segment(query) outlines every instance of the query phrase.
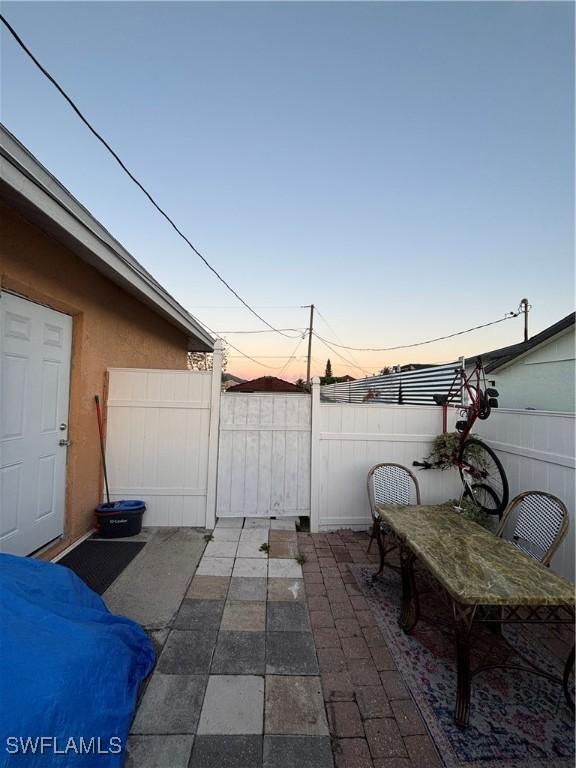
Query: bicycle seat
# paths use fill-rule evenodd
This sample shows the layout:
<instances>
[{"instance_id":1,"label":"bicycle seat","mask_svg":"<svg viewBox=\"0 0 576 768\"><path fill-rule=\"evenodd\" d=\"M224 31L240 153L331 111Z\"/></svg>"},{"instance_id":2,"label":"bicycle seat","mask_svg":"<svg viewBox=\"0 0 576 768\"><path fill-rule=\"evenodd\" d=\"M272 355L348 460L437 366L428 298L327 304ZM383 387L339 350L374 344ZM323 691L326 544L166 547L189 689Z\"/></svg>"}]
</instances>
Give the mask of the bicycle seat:
<instances>
[{"instance_id":1,"label":"bicycle seat","mask_svg":"<svg viewBox=\"0 0 576 768\"><path fill-rule=\"evenodd\" d=\"M437 394L433 394L433 399L437 405L443 405L447 403L448 401L448 397L447 395Z\"/></svg>"}]
</instances>

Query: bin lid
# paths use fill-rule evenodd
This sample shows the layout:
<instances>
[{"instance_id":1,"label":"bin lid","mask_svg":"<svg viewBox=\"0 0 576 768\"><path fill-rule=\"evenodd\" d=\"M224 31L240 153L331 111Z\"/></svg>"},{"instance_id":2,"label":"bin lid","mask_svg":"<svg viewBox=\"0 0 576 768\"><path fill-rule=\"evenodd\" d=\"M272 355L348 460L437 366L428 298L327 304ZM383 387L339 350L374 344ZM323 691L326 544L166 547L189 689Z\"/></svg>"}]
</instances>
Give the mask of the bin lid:
<instances>
[{"instance_id":1,"label":"bin lid","mask_svg":"<svg viewBox=\"0 0 576 768\"><path fill-rule=\"evenodd\" d=\"M121 500L113 502L99 504L96 508L97 513L109 514L133 512L143 511L146 507L145 502L141 500Z\"/></svg>"}]
</instances>

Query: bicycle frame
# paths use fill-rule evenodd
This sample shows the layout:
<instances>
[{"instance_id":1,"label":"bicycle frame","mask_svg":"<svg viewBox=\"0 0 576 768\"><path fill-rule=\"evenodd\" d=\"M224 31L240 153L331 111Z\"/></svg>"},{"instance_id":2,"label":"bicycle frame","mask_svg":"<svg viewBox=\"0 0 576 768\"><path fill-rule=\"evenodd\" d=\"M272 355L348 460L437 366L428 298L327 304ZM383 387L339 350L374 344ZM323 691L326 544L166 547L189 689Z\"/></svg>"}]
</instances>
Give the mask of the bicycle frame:
<instances>
[{"instance_id":1,"label":"bicycle frame","mask_svg":"<svg viewBox=\"0 0 576 768\"><path fill-rule=\"evenodd\" d=\"M448 407L453 407L461 411L461 415L467 417L467 427L461 434L461 443L465 441L469 435L481 409L480 386L483 369L482 360L478 358L474 369L468 377L466 377L465 369L461 367L455 369L455 375L449 390L446 402L442 404L443 412L443 432L447 433L447 415ZM461 402L456 404L451 402L460 394ZM464 400L468 397L468 403Z\"/></svg>"},{"instance_id":2,"label":"bicycle frame","mask_svg":"<svg viewBox=\"0 0 576 768\"><path fill-rule=\"evenodd\" d=\"M462 495L456 508L461 510L462 500L466 493L477 505L488 513L501 515L507 504L509 489L502 463L491 448L476 437L470 437L474 425L477 419L486 420L489 416L492 408L498 405L497 399L498 393L494 388L485 389L484 369L481 358L477 358L473 371L467 376L463 363L454 370L454 377L447 395L439 394L433 396L434 401L443 408L443 434L447 433L447 412L449 407L457 408L464 419L456 422L456 432L458 436L458 445L453 449L456 453L448 465L458 467L463 485ZM414 461L412 465L428 469L447 466L443 460L430 461L431 456L421 462ZM464 454L468 445L470 456Z\"/></svg>"}]
</instances>

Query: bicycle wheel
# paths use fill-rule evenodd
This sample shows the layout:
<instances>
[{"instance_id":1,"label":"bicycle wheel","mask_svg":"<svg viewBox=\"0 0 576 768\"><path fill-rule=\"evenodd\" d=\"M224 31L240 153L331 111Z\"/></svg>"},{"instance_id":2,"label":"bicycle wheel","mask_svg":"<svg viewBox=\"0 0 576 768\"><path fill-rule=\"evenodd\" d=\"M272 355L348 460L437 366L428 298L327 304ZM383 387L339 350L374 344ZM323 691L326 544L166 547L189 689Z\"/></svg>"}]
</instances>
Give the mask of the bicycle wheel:
<instances>
[{"instance_id":1,"label":"bicycle wheel","mask_svg":"<svg viewBox=\"0 0 576 768\"><path fill-rule=\"evenodd\" d=\"M490 493L479 487L479 498L477 502L487 513L501 516L508 503L509 495L509 487L505 472L501 462L493 450L477 438L470 438L464 442L459 457L459 472L463 484L471 489L475 486L483 486L490 489ZM480 503L481 499L485 503Z\"/></svg>"},{"instance_id":2,"label":"bicycle wheel","mask_svg":"<svg viewBox=\"0 0 576 768\"><path fill-rule=\"evenodd\" d=\"M500 505L500 499L490 486L480 483L473 483L467 487L465 491L464 496L471 499L476 505L489 514L498 514L498 510Z\"/></svg>"}]
</instances>

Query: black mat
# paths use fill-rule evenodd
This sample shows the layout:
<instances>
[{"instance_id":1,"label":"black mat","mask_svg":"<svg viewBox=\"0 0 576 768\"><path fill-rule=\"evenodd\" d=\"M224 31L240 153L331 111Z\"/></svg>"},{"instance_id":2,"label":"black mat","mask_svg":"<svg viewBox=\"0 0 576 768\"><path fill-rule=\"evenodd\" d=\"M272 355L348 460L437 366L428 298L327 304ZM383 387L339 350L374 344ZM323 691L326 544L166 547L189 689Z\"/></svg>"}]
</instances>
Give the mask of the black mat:
<instances>
[{"instance_id":1,"label":"black mat","mask_svg":"<svg viewBox=\"0 0 576 768\"><path fill-rule=\"evenodd\" d=\"M96 540L86 540L60 560L58 564L68 567L78 575L92 590L101 595L116 579L145 545L146 542L128 542Z\"/></svg>"}]
</instances>

